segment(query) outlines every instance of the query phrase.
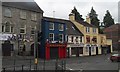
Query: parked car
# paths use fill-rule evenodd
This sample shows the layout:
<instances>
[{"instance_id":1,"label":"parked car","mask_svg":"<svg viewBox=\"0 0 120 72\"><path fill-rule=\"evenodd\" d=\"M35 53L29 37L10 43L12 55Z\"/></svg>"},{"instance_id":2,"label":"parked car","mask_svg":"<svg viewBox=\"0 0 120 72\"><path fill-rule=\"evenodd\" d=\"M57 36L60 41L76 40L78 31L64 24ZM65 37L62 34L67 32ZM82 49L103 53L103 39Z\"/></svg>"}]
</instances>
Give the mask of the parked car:
<instances>
[{"instance_id":1,"label":"parked car","mask_svg":"<svg viewBox=\"0 0 120 72\"><path fill-rule=\"evenodd\" d=\"M114 61L120 61L120 54L113 54L110 56L110 60L113 62Z\"/></svg>"}]
</instances>

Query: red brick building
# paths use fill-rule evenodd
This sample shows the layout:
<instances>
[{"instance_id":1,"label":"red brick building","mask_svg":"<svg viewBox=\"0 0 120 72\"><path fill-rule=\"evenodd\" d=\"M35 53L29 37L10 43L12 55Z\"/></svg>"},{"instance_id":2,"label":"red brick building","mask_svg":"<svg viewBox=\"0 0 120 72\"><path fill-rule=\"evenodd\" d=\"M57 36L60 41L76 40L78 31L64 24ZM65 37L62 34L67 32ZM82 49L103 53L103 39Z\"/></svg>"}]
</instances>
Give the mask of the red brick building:
<instances>
[{"instance_id":1,"label":"red brick building","mask_svg":"<svg viewBox=\"0 0 120 72\"><path fill-rule=\"evenodd\" d=\"M109 27L104 29L104 33L105 33L108 39L112 39L113 49L113 51L117 51L120 50L120 23L116 23L118 24L115 24Z\"/></svg>"}]
</instances>

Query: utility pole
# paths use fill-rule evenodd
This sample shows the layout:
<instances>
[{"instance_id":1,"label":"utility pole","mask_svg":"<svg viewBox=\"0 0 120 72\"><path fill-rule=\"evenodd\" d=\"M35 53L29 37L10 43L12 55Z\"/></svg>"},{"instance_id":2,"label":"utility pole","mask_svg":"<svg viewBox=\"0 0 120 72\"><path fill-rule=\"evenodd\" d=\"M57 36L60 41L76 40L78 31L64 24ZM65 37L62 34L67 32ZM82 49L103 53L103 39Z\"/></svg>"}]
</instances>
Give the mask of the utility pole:
<instances>
[{"instance_id":1,"label":"utility pole","mask_svg":"<svg viewBox=\"0 0 120 72\"><path fill-rule=\"evenodd\" d=\"M34 33L35 31L34 36L34 57L35 61L34 59L35 66L36 71L37 70L38 58L38 50L37 37L37 28L35 26L35 29Z\"/></svg>"}]
</instances>

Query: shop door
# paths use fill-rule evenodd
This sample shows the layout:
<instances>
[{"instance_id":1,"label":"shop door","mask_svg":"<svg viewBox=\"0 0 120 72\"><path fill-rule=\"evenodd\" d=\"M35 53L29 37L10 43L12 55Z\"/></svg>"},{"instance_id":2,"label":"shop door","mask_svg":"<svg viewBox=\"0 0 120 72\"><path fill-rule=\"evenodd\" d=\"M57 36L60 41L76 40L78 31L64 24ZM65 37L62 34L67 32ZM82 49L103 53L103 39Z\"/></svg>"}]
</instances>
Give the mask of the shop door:
<instances>
[{"instance_id":1,"label":"shop door","mask_svg":"<svg viewBox=\"0 0 120 72\"><path fill-rule=\"evenodd\" d=\"M58 59L59 57L59 55L58 48L54 47L51 47L50 50L50 59Z\"/></svg>"},{"instance_id":2,"label":"shop door","mask_svg":"<svg viewBox=\"0 0 120 72\"><path fill-rule=\"evenodd\" d=\"M5 56L11 56L11 51L13 51L13 44L10 43L10 41L5 41L2 45L2 55Z\"/></svg>"},{"instance_id":3,"label":"shop door","mask_svg":"<svg viewBox=\"0 0 120 72\"><path fill-rule=\"evenodd\" d=\"M91 56L91 47L89 47L89 56Z\"/></svg>"},{"instance_id":4,"label":"shop door","mask_svg":"<svg viewBox=\"0 0 120 72\"><path fill-rule=\"evenodd\" d=\"M96 47L96 55L98 55L98 47Z\"/></svg>"}]
</instances>

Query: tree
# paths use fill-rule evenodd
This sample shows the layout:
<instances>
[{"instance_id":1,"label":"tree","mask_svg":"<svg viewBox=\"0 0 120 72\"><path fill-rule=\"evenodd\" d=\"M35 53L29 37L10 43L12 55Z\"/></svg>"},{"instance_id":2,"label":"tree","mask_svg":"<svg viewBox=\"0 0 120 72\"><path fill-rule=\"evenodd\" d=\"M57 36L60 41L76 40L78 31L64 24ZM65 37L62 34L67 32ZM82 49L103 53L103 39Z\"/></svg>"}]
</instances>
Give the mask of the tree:
<instances>
[{"instance_id":1,"label":"tree","mask_svg":"<svg viewBox=\"0 0 120 72\"><path fill-rule=\"evenodd\" d=\"M91 21L91 25L92 24L99 28L99 19L96 17L99 15L97 15L95 10L94 10L92 6L91 13L90 11L89 16Z\"/></svg>"},{"instance_id":2,"label":"tree","mask_svg":"<svg viewBox=\"0 0 120 72\"><path fill-rule=\"evenodd\" d=\"M100 30L99 22L100 24L98 17L97 19L98 14L96 14L96 12L93 8L92 6L90 13L89 12L89 16L91 21L91 24L95 25L98 29L99 31L99 33L103 33L102 30Z\"/></svg>"},{"instance_id":3,"label":"tree","mask_svg":"<svg viewBox=\"0 0 120 72\"><path fill-rule=\"evenodd\" d=\"M111 15L109 11L110 10L107 10L103 20L103 22L105 26L105 28L110 26L114 24L114 20Z\"/></svg>"},{"instance_id":4,"label":"tree","mask_svg":"<svg viewBox=\"0 0 120 72\"><path fill-rule=\"evenodd\" d=\"M75 6L74 9L72 11L73 14L75 14L75 20L85 21L83 20L85 19L83 19L81 14L80 16L80 14L77 10Z\"/></svg>"}]
</instances>

